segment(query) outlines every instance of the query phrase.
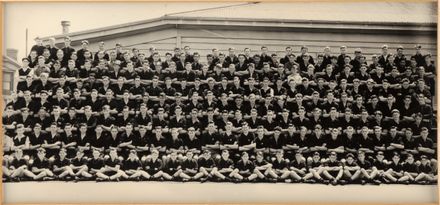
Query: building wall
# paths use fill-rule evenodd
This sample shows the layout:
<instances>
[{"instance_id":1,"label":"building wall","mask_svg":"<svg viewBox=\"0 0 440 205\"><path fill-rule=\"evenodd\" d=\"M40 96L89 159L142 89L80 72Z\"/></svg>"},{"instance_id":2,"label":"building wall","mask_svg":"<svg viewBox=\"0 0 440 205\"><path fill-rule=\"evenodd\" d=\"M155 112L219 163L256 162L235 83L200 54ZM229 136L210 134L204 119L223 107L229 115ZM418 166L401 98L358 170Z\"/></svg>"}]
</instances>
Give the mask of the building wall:
<instances>
[{"instance_id":1,"label":"building wall","mask_svg":"<svg viewBox=\"0 0 440 205\"><path fill-rule=\"evenodd\" d=\"M3 76L2 87L3 95L10 95L12 90L15 90L14 83L14 72L11 72L3 71Z\"/></svg>"},{"instance_id":2,"label":"building wall","mask_svg":"<svg viewBox=\"0 0 440 205\"><path fill-rule=\"evenodd\" d=\"M4 109L5 103L9 97L11 93L11 91L16 89L15 71L18 69L18 65L14 63L12 63L4 58L3 57L2 77L2 91L3 99L2 108L0 109Z\"/></svg>"}]
</instances>

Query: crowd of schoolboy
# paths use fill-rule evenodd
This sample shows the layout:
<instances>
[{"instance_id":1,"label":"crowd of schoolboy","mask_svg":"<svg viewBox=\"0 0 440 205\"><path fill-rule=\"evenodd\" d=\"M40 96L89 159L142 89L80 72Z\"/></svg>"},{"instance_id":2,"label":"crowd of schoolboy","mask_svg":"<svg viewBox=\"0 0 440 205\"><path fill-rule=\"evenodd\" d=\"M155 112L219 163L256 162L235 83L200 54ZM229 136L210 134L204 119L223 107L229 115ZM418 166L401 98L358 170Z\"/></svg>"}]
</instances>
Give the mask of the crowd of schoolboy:
<instances>
[{"instance_id":1,"label":"crowd of schoolboy","mask_svg":"<svg viewBox=\"0 0 440 205\"><path fill-rule=\"evenodd\" d=\"M430 54L423 54L422 47L417 45L415 54L410 55L400 46L394 50L383 44L380 53L367 60L361 49L355 49L353 56L346 51L350 49L343 45L336 56L328 46L315 56L308 53L308 47L302 46L298 55L294 55L292 47L285 47L285 57L269 52L269 47L263 46L258 53L246 48L240 52L231 47L224 53L215 48L203 59L188 46L161 54L152 46L147 54L135 48L127 49L120 44L106 50L104 42L100 42L98 51L88 50L89 41L83 40L79 50L72 49L70 37L65 37L63 49L56 48L54 38L46 45L38 38L28 57L22 59L22 66L18 71L18 83L3 112L4 144L3 181L39 180L61 180L72 181L87 180L108 181L131 180L135 181L148 180L317 183L343 184L348 183L413 183L428 184L437 181L436 140L432 128L436 122L432 106L434 102L436 69Z\"/></svg>"}]
</instances>

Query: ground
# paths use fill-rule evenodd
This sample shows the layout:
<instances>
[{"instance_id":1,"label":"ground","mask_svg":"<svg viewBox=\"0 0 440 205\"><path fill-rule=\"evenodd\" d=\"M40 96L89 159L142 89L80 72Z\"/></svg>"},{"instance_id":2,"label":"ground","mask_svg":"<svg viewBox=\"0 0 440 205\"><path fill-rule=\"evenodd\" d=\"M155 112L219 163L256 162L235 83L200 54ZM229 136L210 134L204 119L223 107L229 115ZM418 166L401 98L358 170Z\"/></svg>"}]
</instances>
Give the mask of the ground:
<instances>
[{"instance_id":1,"label":"ground","mask_svg":"<svg viewBox=\"0 0 440 205\"><path fill-rule=\"evenodd\" d=\"M353 185L337 186L316 184L254 183L235 184L231 183L205 183L189 182L185 183L179 182L102 182L98 183L94 182L22 182L18 183L4 183L4 203L16 203L45 202L49 203L62 202L82 203L89 202L112 203L160 203L212 203L216 202L235 203L270 202L274 203L299 202L341 202L349 203L362 201L372 203L416 203L431 203L438 200L437 191L437 186L433 185L381 185L377 186L371 185ZM93 201L88 197L97 197Z\"/></svg>"}]
</instances>

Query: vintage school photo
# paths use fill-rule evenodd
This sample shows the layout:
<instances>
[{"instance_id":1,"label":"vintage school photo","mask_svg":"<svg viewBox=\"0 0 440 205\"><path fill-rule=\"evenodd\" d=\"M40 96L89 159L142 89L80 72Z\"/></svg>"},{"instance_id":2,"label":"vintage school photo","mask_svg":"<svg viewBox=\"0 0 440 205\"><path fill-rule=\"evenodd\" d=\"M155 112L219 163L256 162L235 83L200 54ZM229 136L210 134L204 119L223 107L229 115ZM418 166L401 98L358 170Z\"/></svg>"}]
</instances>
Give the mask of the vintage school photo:
<instances>
[{"instance_id":1,"label":"vintage school photo","mask_svg":"<svg viewBox=\"0 0 440 205\"><path fill-rule=\"evenodd\" d=\"M2 109L3 137L2 182L10 187L55 185L66 186L82 184L93 186L124 184L170 186L188 184L188 190L193 186L244 187L250 184L262 184L294 190L303 187L376 187L403 187L408 190L435 188L437 184L437 37L437 5L433 3L374 2L304 3L260 3L236 2L194 3L173 3L126 3L126 7L103 3L56 4L5 4L3 57L3 105Z\"/></svg>"}]
</instances>

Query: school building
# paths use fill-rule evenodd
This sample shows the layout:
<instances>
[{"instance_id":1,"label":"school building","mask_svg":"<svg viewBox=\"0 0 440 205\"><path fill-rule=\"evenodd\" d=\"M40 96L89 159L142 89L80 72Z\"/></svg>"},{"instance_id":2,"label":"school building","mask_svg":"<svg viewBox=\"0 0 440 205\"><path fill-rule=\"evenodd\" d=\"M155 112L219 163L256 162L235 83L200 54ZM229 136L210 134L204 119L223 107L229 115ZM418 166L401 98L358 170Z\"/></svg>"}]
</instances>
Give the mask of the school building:
<instances>
[{"instance_id":1,"label":"school building","mask_svg":"<svg viewBox=\"0 0 440 205\"><path fill-rule=\"evenodd\" d=\"M287 8L286 4L274 3L241 3L229 6L183 12L165 15L159 18L145 20L106 27L76 32L69 32L70 23L81 23L77 22L62 21L63 33L59 35L44 37L43 41L54 36L59 47L63 47L63 36L70 36L72 40L72 46L79 49L81 40L86 40L90 42L89 49L93 51L98 50L98 43L104 40L106 49L110 50L114 48L116 43L121 43L125 49L137 48L146 53L151 46L155 46L162 56L176 47L190 46L192 51L200 52L202 62L206 61L204 57L215 47L226 53L229 47L234 47L237 53L248 47L252 49L252 54L259 53L261 45L266 45L271 53L275 52L280 56L284 56L284 50L286 46L293 46L294 53L298 54L302 45L308 46L310 55L315 56L326 46L330 46L333 54L338 54L340 45L348 46L348 53L353 53L355 48L360 48L369 61L372 54L380 54L381 45L387 44L392 54L399 45L403 46L407 56L415 53L415 44L421 44L425 53L430 53L436 58L437 4L433 3L371 2L358 3L354 2L320 3L313 3L315 9L310 10L310 3L298 2Z\"/></svg>"},{"instance_id":2,"label":"school building","mask_svg":"<svg viewBox=\"0 0 440 205\"><path fill-rule=\"evenodd\" d=\"M6 49L6 52L3 54L2 59L2 86L3 102L5 102L11 93L11 91L15 89L14 86L16 86L16 80L14 76L16 71L20 68L20 64L17 61L17 50L15 49ZM2 110L4 107L4 103L2 104Z\"/></svg>"}]
</instances>

